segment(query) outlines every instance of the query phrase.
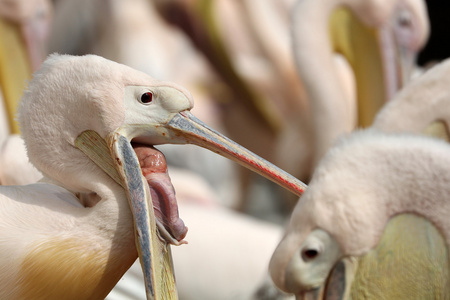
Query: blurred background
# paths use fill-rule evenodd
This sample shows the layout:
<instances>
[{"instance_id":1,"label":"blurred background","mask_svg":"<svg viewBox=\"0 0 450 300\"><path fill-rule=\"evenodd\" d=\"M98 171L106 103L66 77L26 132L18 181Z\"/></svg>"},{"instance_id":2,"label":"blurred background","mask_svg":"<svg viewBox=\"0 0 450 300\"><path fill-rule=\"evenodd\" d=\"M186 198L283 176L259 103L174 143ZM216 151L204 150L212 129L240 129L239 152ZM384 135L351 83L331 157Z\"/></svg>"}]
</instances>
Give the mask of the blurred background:
<instances>
[{"instance_id":1,"label":"blurred background","mask_svg":"<svg viewBox=\"0 0 450 300\"><path fill-rule=\"evenodd\" d=\"M306 0L9 0L0 0L0 90L3 101L0 108L1 184L20 184L32 182L40 177L36 170L31 171L21 145L11 141L11 134L20 134L14 119L15 108L26 83L48 54L56 52L75 55L96 54L145 72L158 79L176 82L189 90L195 99L194 114L210 126L307 183L317 161L338 135L360 127L368 126L381 105L363 111L372 104L360 104L360 82L357 76L370 64L396 69L379 59L383 54L370 54L362 64L357 63L358 57L369 53L360 45L347 51L359 35L378 36L377 29L385 33L392 29L398 51L391 55L399 55L407 75L397 75L397 84L387 98L391 97L416 72L448 57L450 53L448 17L450 2L431 0L422 3L427 7L414 4L421 1L399 1L382 26L363 19L357 10L327 16L325 25L320 22L321 14L309 9ZM257 175L223 158L194 146L158 146L166 156L180 206L180 214L189 228L187 239L191 244L173 249L180 299L279 299L287 297L274 289L266 276L268 259L282 235L282 230L298 198ZM125 277L109 299L144 299L139 270L135 268L134 273ZM325 100L318 100L330 81L337 82L339 89L330 89ZM328 61L327 52L337 54L336 66L319 65ZM335 67L340 79L319 76L335 72ZM24 175L17 176L19 168L25 168ZM346 102L332 102L341 96ZM336 0L329 5L338 7L340 2ZM374 87L368 94L376 94Z\"/></svg>"},{"instance_id":2,"label":"blurred background","mask_svg":"<svg viewBox=\"0 0 450 300\"><path fill-rule=\"evenodd\" d=\"M450 29L448 25L448 13L450 10L450 3L430 0L426 1L431 30L429 39L425 47L419 54L418 59L418 63L423 66L432 61L439 61L449 57L450 55L450 43L448 39L450 33Z\"/></svg>"}]
</instances>

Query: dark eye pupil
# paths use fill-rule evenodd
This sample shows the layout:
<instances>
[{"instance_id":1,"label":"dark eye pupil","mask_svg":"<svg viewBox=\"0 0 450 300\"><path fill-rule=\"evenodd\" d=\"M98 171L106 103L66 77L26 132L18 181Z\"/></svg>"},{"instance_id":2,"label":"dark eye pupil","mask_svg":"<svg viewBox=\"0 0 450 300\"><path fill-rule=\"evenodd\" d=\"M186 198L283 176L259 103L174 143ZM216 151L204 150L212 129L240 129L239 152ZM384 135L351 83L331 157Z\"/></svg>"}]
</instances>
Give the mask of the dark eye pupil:
<instances>
[{"instance_id":1,"label":"dark eye pupil","mask_svg":"<svg viewBox=\"0 0 450 300\"><path fill-rule=\"evenodd\" d=\"M153 97L152 93L148 92L147 92L141 95L141 102L145 104L146 103L150 103L152 101L152 97Z\"/></svg>"},{"instance_id":2,"label":"dark eye pupil","mask_svg":"<svg viewBox=\"0 0 450 300\"><path fill-rule=\"evenodd\" d=\"M303 258L307 260L313 259L319 255L317 254L319 254L317 250L311 249L306 249L308 250L304 250L302 254Z\"/></svg>"},{"instance_id":3,"label":"dark eye pupil","mask_svg":"<svg viewBox=\"0 0 450 300\"><path fill-rule=\"evenodd\" d=\"M403 27L409 27L411 24L410 20L408 18L402 17L404 18L400 18L399 23L400 26Z\"/></svg>"}]
</instances>

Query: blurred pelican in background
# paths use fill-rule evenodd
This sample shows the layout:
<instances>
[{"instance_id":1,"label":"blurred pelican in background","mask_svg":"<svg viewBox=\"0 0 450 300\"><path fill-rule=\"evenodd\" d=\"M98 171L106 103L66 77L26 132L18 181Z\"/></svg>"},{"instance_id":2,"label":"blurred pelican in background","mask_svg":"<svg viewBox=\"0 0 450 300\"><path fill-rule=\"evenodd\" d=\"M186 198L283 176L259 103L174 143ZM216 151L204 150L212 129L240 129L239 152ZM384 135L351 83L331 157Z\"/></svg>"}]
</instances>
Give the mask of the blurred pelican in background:
<instances>
[{"instance_id":1,"label":"blurred pelican in background","mask_svg":"<svg viewBox=\"0 0 450 300\"><path fill-rule=\"evenodd\" d=\"M356 128L369 126L378 110L400 90L411 78L416 68L415 61L416 55L426 43L429 33L429 26L425 3L421 0L375 1L356 0L301 0L296 2L292 12L293 49L298 73L305 88L309 105L308 114L311 132L305 136L302 124L295 125L295 120L290 129L294 134L283 136L287 141L279 144L280 165L300 178L308 177L317 162L340 134L347 133Z\"/></svg>"},{"instance_id":2,"label":"blurred pelican in background","mask_svg":"<svg viewBox=\"0 0 450 300\"><path fill-rule=\"evenodd\" d=\"M448 84L450 69L450 60L446 59L413 80L378 113L371 128L343 138L325 156L316 170L307 193L299 202L293 214L286 234L272 257L270 269L275 283L284 290L309 299L320 299L333 295L340 299L358 299L362 297L370 299L404 299L417 298L424 299L447 298L449 290L448 251L449 244L448 201L448 180L449 128L450 120ZM430 131L430 124L441 131ZM422 137L424 133L438 138Z\"/></svg>"},{"instance_id":3,"label":"blurred pelican in background","mask_svg":"<svg viewBox=\"0 0 450 300\"><path fill-rule=\"evenodd\" d=\"M52 17L52 6L49 0L0 0L0 7L0 185L6 185L21 184L34 182L43 176L32 166L24 154L23 141L18 137L10 134L19 134L19 128L15 118L18 102L27 83L31 77L31 73L39 67L47 53L47 45Z\"/></svg>"},{"instance_id":4,"label":"blurred pelican in background","mask_svg":"<svg viewBox=\"0 0 450 300\"><path fill-rule=\"evenodd\" d=\"M194 113L204 120L208 125L221 131L223 127L220 122L219 111L211 97L210 87L220 85L204 58L194 49L187 38L175 28L165 23L155 9L151 1L142 0L122 1L88 1L58 0L55 6L55 15L49 47L51 51L74 54L93 53L133 67L144 72L156 78L174 81L186 86L192 93L197 103ZM236 177L235 167L225 160L203 150L188 146L184 150L177 147L165 146L163 150L170 165L179 168L182 174L190 175L185 170L191 170L193 177L203 176L209 185L215 190L218 195L215 199L219 200L227 206L234 206L240 196L237 190L237 183L230 179ZM186 176L186 180L190 180L190 176Z\"/></svg>"}]
</instances>

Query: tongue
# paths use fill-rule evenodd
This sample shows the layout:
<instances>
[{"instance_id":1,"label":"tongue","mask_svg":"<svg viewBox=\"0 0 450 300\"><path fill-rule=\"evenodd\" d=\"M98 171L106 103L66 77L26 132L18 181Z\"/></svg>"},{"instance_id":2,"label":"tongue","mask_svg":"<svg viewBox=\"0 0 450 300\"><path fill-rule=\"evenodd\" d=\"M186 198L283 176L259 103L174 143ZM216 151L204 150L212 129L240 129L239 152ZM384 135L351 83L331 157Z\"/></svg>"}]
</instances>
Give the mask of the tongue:
<instances>
[{"instance_id":1,"label":"tongue","mask_svg":"<svg viewBox=\"0 0 450 300\"><path fill-rule=\"evenodd\" d=\"M174 189L168 174L166 161L164 155L159 151L151 146L140 144L133 144L133 147L138 157L142 172L148 183L150 188L155 215L158 220L176 241L182 241L187 232L187 228L179 217L178 208Z\"/></svg>"}]
</instances>

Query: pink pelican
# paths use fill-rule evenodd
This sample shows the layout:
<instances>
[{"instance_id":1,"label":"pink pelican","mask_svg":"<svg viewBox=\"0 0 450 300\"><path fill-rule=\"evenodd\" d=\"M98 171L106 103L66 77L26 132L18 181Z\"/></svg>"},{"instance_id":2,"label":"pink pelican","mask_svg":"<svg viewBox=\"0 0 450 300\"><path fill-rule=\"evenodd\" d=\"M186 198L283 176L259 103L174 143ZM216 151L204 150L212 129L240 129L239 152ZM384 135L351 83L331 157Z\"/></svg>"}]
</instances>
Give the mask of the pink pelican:
<instances>
[{"instance_id":1,"label":"pink pelican","mask_svg":"<svg viewBox=\"0 0 450 300\"><path fill-rule=\"evenodd\" d=\"M45 58L46 54L46 45L49 33L50 25L52 14L52 7L49 0L34 0L30 1L6 0L0 0L0 88L4 103L0 106L1 121L6 120L6 124L1 127L10 129L0 133L0 143L3 142L4 136L9 133L18 133L18 126L14 119L16 112L19 99L27 81L31 76L32 71L36 70Z\"/></svg>"},{"instance_id":2,"label":"pink pelican","mask_svg":"<svg viewBox=\"0 0 450 300\"><path fill-rule=\"evenodd\" d=\"M375 1L359 0L298 0L292 10L293 51L299 76L305 88L309 105L308 112L303 118L310 118L310 127L293 119L291 132L286 131L286 143L280 143L279 156L279 165L300 178L305 178L311 174L314 166L339 135L350 132L356 128L370 126L376 113L410 78L414 70L416 53L424 46L429 34L429 26L424 0ZM305 128L311 128L308 133Z\"/></svg>"},{"instance_id":3,"label":"pink pelican","mask_svg":"<svg viewBox=\"0 0 450 300\"><path fill-rule=\"evenodd\" d=\"M164 20L155 10L153 3L147 0L115 1L91 0L61 0L55 5L53 26L49 47L54 52L73 54L95 54L144 72L155 78L176 82L189 90L195 100L196 104L191 112L211 127L221 130L220 109L217 105L217 95L211 92L211 87L217 86L217 76L212 73L205 60L184 35ZM174 165L184 168L185 186L189 185L188 193L192 194L195 183L188 183L194 176L204 176L221 195L217 199L228 205L233 204L238 197L236 189L238 175L233 172L237 167L231 162L208 151L195 147L179 147L165 144L163 151L170 166L172 182L175 175ZM179 196L183 187L175 185ZM199 160L205 161L201 164L195 163ZM219 167L222 171L216 172ZM185 172L189 169L190 173Z\"/></svg>"},{"instance_id":4,"label":"pink pelican","mask_svg":"<svg viewBox=\"0 0 450 300\"><path fill-rule=\"evenodd\" d=\"M169 244L182 244L187 230L179 216L173 189L168 178L163 155L151 146L166 143L194 143L236 160L299 194L303 193L304 185L294 178L205 126L189 112L194 103L188 92L175 84L158 81L143 73L100 57L91 55L79 57L51 55L35 74L28 87L20 104L19 120L29 159L44 176L43 182L24 186L0 186L1 217L3 221L0 226L1 236L0 247L3 251L1 262L0 299L100 299L105 297L124 273L139 256L144 273L147 299L176 299ZM135 152L131 146L131 142L138 147Z\"/></svg>"},{"instance_id":5,"label":"pink pelican","mask_svg":"<svg viewBox=\"0 0 450 300\"><path fill-rule=\"evenodd\" d=\"M423 133L442 138L448 141L450 137L449 124L450 126L449 101L447 90L450 73L450 60L447 59L428 70L414 80L404 89L378 113L374 121L373 127L386 132L402 132Z\"/></svg>"},{"instance_id":6,"label":"pink pelican","mask_svg":"<svg viewBox=\"0 0 450 300\"><path fill-rule=\"evenodd\" d=\"M450 280L449 269L450 224L448 218L450 208L448 183L450 176L450 145L442 140L411 134L391 134L369 129L354 134L342 140L327 153L318 165L308 188L295 209L285 235L275 251L270 264L270 272L276 284L285 291L296 294L297 299L437 299L448 297Z\"/></svg>"},{"instance_id":7,"label":"pink pelican","mask_svg":"<svg viewBox=\"0 0 450 300\"><path fill-rule=\"evenodd\" d=\"M18 124L15 118L19 101L27 82L30 78L33 71L37 69L46 56L46 46L52 14L52 8L49 0L34 0L30 1L16 0L0 0L0 184L4 185L28 183L34 182L42 176L28 163L23 144L18 136L19 130Z\"/></svg>"},{"instance_id":8,"label":"pink pelican","mask_svg":"<svg viewBox=\"0 0 450 300\"><path fill-rule=\"evenodd\" d=\"M377 114L372 128L343 139L327 153L316 169L307 192L301 199L294 211L286 234L273 255L270 266L272 277L280 288L296 294L298 298L314 299L346 299L350 294L353 299L365 298L388 299L413 298L424 299L447 298L449 291L448 251L450 244L450 228L448 220L449 205L448 201L449 160L450 146L441 140L422 137L418 135L438 120L444 125L442 137L448 140L449 109L449 96L447 90L450 67L450 60L446 60L417 77L400 92Z\"/></svg>"}]
</instances>

